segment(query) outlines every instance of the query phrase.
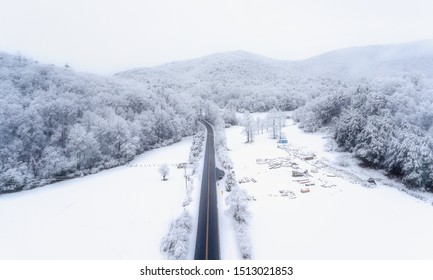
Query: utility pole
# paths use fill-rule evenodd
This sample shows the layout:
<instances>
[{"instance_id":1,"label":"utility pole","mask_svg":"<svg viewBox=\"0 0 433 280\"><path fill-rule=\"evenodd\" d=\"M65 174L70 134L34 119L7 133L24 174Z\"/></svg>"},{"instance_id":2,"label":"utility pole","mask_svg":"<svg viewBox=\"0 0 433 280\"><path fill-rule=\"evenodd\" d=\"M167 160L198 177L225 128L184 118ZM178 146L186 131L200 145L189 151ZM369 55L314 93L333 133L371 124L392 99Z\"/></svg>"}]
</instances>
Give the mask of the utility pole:
<instances>
[{"instance_id":1,"label":"utility pole","mask_svg":"<svg viewBox=\"0 0 433 280\"><path fill-rule=\"evenodd\" d=\"M188 177L186 173L186 166L184 168L184 172L185 184L186 190L187 188L187 183Z\"/></svg>"}]
</instances>

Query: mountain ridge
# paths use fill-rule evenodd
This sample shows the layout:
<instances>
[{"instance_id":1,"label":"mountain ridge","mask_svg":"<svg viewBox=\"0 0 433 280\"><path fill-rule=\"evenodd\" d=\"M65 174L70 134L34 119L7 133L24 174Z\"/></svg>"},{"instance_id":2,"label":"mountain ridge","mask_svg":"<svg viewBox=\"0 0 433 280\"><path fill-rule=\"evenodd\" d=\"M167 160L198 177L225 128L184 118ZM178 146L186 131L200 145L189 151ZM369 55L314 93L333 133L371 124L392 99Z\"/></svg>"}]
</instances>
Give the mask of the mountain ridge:
<instances>
[{"instance_id":1,"label":"mountain ridge","mask_svg":"<svg viewBox=\"0 0 433 280\"><path fill-rule=\"evenodd\" d=\"M239 73L253 69L260 71L262 75L273 73L274 78L280 78L286 74L294 76L314 76L335 77L341 79L356 79L362 76L367 78L379 75L395 75L400 72L408 72L415 71L422 72L429 77L433 77L433 56L433 40L425 40L399 44L381 44L339 49L327 52L303 60L280 60L241 50L213 54L193 59L171 62L152 67L137 68L117 73L114 75L140 80L144 76L155 74L174 80L181 80L188 79L188 74L192 75L191 79L196 79L213 73L212 68L217 69L224 68L237 71ZM251 78L258 78L256 74ZM215 80L212 76L208 80Z\"/></svg>"}]
</instances>

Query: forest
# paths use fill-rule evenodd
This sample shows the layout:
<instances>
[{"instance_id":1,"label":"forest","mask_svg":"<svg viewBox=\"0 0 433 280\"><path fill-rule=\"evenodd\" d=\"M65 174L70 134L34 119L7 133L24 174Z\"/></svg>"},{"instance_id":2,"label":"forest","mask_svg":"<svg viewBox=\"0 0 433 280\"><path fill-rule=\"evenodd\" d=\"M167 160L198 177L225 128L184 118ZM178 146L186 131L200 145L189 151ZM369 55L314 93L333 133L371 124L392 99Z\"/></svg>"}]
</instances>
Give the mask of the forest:
<instances>
[{"instance_id":1,"label":"forest","mask_svg":"<svg viewBox=\"0 0 433 280\"><path fill-rule=\"evenodd\" d=\"M152 68L133 69L110 77L77 72L67 65L60 67L43 64L23 56L0 53L0 158L0 193L29 189L61 180L82 176L126 163L144 151L173 143L196 132L198 119L205 115L210 120L224 120L227 125L238 123L236 112L294 111L292 116L306 132L325 131L331 133L341 150L353 153L366 167L380 169L403 182L411 189L433 190L433 80L425 62L431 60L431 52L423 53L426 59L407 52L414 47L404 45L404 56L401 60L395 46L390 60L369 61L375 68L371 71L367 68L348 71L351 62L346 59L355 56L354 62L381 56L372 52L384 52L386 48L369 48L343 51L341 56L338 51L300 62L279 61L244 52L223 53L193 60L166 64ZM412 64L406 63L413 57Z\"/></svg>"},{"instance_id":2,"label":"forest","mask_svg":"<svg viewBox=\"0 0 433 280\"><path fill-rule=\"evenodd\" d=\"M294 118L306 132L314 132L323 129L330 130L339 146L345 151L353 152L366 167L384 169L388 175L402 180L409 188L433 190L433 82L419 73L412 73L406 75L366 80L351 86L341 87L315 98L294 112Z\"/></svg>"},{"instance_id":3,"label":"forest","mask_svg":"<svg viewBox=\"0 0 433 280\"><path fill-rule=\"evenodd\" d=\"M135 82L112 77L103 77L85 73L78 73L68 67L61 68L50 65L45 65L25 57L0 53L0 121L0 192L9 192L32 188L60 180L85 175L125 163L144 151L178 141L183 137L192 134L196 126L200 104L198 100L184 95L188 93L169 94L162 85L156 88L149 88Z\"/></svg>"}]
</instances>

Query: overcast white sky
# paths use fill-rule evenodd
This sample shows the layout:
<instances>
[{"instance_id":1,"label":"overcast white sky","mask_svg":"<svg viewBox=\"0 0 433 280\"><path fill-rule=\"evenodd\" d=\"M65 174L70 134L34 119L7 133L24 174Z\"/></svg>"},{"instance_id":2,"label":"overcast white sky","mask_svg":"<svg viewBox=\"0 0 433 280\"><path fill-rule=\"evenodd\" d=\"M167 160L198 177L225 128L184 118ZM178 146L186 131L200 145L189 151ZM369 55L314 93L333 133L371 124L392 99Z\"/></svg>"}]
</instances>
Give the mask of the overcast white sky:
<instances>
[{"instance_id":1,"label":"overcast white sky","mask_svg":"<svg viewBox=\"0 0 433 280\"><path fill-rule=\"evenodd\" d=\"M0 0L0 50L29 56L42 62L63 65L67 62L76 70L108 74L134 67L151 66L171 61L193 58L213 53L242 49L274 58L295 60L309 57L329 50L346 47L373 44L405 42L433 38L433 0L243 0L71 0Z\"/></svg>"}]
</instances>

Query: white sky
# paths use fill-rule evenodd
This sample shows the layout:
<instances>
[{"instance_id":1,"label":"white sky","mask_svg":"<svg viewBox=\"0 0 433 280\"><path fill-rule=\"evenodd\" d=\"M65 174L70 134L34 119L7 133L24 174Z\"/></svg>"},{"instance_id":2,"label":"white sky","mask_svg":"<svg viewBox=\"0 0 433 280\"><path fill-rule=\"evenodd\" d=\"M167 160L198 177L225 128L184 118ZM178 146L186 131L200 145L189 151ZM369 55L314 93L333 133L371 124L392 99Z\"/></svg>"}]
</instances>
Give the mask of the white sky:
<instances>
[{"instance_id":1,"label":"white sky","mask_svg":"<svg viewBox=\"0 0 433 280\"><path fill-rule=\"evenodd\" d=\"M193 58L213 53L240 49L279 59L303 59L330 50L344 47L385 43L396 43L433 38L433 0L238 0L64 0L0 0L0 50L15 54L19 52L42 62L63 65L67 62L76 70L108 74L134 67L151 66L171 61Z\"/></svg>"}]
</instances>

